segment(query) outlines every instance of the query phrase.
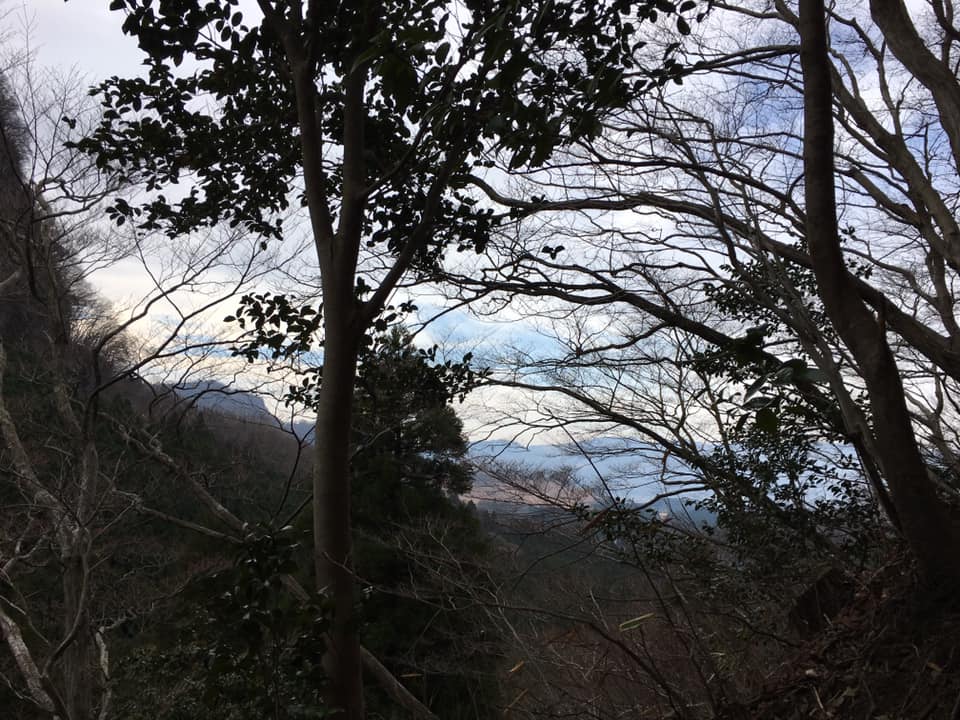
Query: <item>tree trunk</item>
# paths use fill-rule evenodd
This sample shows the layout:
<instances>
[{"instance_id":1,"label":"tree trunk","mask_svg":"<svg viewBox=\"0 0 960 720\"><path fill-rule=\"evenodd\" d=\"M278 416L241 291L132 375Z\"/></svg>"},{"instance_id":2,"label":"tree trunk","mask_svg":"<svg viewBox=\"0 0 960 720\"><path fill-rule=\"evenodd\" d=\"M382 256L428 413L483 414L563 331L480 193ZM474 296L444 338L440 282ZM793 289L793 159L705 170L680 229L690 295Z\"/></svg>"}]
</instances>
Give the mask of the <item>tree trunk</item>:
<instances>
[{"instance_id":1,"label":"tree trunk","mask_svg":"<svg viewBox=\"0 0 960 720\"><path fill-rule=\"evenodd\" d=\"M823 0L800 0L799 30L801 37L801 63L804 81L804 155L807 240L820 295L829 318L857 362L868 392L877 443L885 477L902 523L903 533L918 561L925 579L932 584L960 585L960 564L957 553L960 548L960 531L929 477L914 433L898 368L889 346L882 317L874 317L860 297L845 265L837 227L833 158L832 90L826 28L826 15Z\"/></svg>"},{"instance_id":2,"label":"tree trunk","mask_svg":"<svg viewBox=\"0 0 960 720\"><path fill-rule=\"evenodd\" d=\"M359 343L362 334L354 285L363 226L365 172L363 161L366 67L362 64L353 68L346 82L345 111L343 121L343 180L341 213L336 233L327 199L327 180L323 164L323 132L318 123L315 65L302 41L302 27L261 4L268 22L281 39L291 68L296 100L306 198L321 277L323 304L324 334L322 379L316 407L315 458L313 481L313 544L316 589L323 592L333 604L328 648L323 661L328 684L324 696L328 709L344 720L360 720L364 717L363 682L358 618L356 613L352 556L351 489L350 452L353 398Z\"/></svg>"},{"instance_id":3,"label":"tree trunk","mask_svg":"<svg viewBox=\"0 0 960 720\"><path fill-rule=\"evenodd\" d=\"M64 558L63 576L64 610L64 635L69 641L60 659L64 704L69 720L92 720L94 716L94 688L98 684L94 675L96 650L90 630L85 598L86 570L83 557L78 554L72 554Z\"/></svg>"},{"instance_id":4,"label":"tree trunk","mask_svg":"<svg viewBox=\"0 0 960 720\"><path fill-rule=\"evenodd\" d=\"M352 273L337 277L325 276L324 281L324 318L325 336L321 390L318 396L315 452L313 512L314 556L317 589L324 592L333 603L333 615L329 634L330 645L323 661L329 684L326 698L329 709L341 712L344 720L361 720L364 715L359 627L355 604L352 546L352 526L350 453L353 399L358 347L353 277Z\"/></svg>"}]
</instances>

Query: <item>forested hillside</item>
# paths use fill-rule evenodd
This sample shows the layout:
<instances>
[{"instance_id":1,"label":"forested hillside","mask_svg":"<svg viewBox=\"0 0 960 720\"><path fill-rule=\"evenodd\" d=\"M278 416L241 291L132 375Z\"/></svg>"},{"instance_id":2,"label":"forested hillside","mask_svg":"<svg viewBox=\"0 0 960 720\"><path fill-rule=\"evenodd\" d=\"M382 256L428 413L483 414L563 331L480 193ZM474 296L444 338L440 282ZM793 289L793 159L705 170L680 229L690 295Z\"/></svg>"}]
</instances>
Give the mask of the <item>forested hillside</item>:
<instances>
[{"instance_id":1,"label":"forested hillside","mask_svg":"<svg viewBox=\"0 0 960 720\"><path fill-rule=\"evenodd\" d=\"M955 310L960 269L960 32L952 2L716 2L653 0L544 0L348 2L113 0L108 6L144 61L95 83L40 65L27 33L0 31L0 717L21 720L212 720L578 718L956 720L960 715L960 329ZM26 17L0 4L0 25Z\"/></svg>"}]
</instances>

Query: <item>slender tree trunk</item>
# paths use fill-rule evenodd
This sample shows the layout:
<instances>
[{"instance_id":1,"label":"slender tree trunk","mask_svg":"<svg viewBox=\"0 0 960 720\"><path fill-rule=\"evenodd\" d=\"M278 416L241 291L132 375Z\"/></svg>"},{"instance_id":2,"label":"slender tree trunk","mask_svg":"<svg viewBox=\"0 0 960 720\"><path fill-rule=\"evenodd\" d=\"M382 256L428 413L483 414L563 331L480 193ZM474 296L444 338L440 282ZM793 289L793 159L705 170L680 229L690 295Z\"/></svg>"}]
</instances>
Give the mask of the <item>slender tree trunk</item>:
<instances>
[{"instance_id":1,"label":"slender tree trunk","mask_svg":"<svg viewBox=\"0 0 960 720\"><path fill-rule=\"evenodd\" d=\"M352 557L350 443L356 358L356 344L351 327L329 310L325 341L322 387L318 398L315 448L313 519L315 571L317 587L326 593L333 603L333 617L329 635L331 645L323 661L329 685L327 700L330 709L340 711L346 720L360 720L364 715L358 619L356 614Z\"/></svg>"},{"instance_id":2,"label":"slender tree trunk","mask_svg":"<svg viewBox=\"0 0 960 720\"><path fill-rule=\"evenodd\" d=\"M324 336L322 380L316 408L315 458L313 482L313 542L316 587L334 603L328 650L323 659L328 684L324 696L328 708L346 720L362 720L364 714L362 666L352 560L351 485L350 456L353 399L359 343L362 334L354 285L363 226L364 196L363 134L366 69L363 65L353 68L347 81L343 127L343 176L341 212L336 232L327 198L328 182L323 165L323 132L318 123L315 64L303 42L302 27L278 13L270 3L259 2L268 23L282 40L291 69L296 99L306 198L322 281Z\"/></svg>"},{"instance_id":3,"label":"slender tree trunk","mask_svg":"<svg viewBox=\"0 0 960 720\"><path fill-rule=\"evenodd\" d=\"M94 675L95 668L94 659L96 652L89 624L89 615L85 606L84 587L86 580L86 570L83 558L80 554L71 554L64 558L62 585L64 597L64 636L73 635L60 660L64 703L69 720L92 720L94 716L94 690L98 684Z\"/></svg>"},{"instance_id":4,"label":"slender tree trunk","mask_svg":"<svg viewBox=\"0 0 960 720\"><path fill-rule=\"evenodd\" d=\"M960 531L928 475L915 436L895 358L889 346L882 317L874 317L860 297L845 265L837 227L833 157L832 93L824 0L800 0L799 24L804 85L804 155L807 240L820 295L830 320L857 362L869 396L873 423L883 470L907 540L928 583L960 585Z\"/></svg>"}]
</instances>

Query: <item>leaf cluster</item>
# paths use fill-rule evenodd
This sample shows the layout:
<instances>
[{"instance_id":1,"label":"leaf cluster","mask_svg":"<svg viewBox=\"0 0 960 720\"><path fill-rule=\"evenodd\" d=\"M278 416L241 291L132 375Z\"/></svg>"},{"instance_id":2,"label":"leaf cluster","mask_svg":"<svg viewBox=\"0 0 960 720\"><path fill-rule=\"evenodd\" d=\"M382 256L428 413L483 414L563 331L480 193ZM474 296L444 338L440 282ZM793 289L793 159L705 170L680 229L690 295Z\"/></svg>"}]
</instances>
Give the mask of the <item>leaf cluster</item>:
<instances>
[{"instance_id":1,"label":"leaf cluster","mask_svg":"<svg viewBox=\"0 0 960 720\"><path fill-rule=\"evenodd\" d=\"M197 592L210 598L204 604L202 633L214 638L207 657L207 687L211 692L206 699L214 704L219 675L234 674L247 679L251 711L257 707L265 717L323 717L327 714L321 703L319 693L326 681L321 661L327 646L326 636L331 610L329 600L320 595L305 603L286 588L283 578L298 572L297 557L304 554L301 533L291 527L275 530L263 527L251 532L246 538L232 566L205 579Z\"/></svg>"},{"instance_id":2,"label":"leaf cluster","mask_svg":"<svg viewBox=\"0 0 960 720\"><path fill-rule=\"evenodd\" d=\"M367 244L398 251L429 209L436 212L430 241L416 264L425 270L434 267L445 246L482 249L494 226L490 210L480 206L452 180L488 162L489 152L507 152L511 168L541 166L559 147L599 132L602 115L659 82L657 74L645 68L638 28L663 16L675 17L681 35L691 28L683 16L701 7L692 0L676 5L668 0L576 0L533 2L471 0L454 16L446 0L311 4L305 17L297 4L269 3L273 19L247 25L236 0L115 0L110 7L126 12L124 31L135 38L146 56L148 78L111 78L93 90L105 108L101 126L77 146L96 157L100 168L141 179L157 194L139 206L119 200L110 211L115 220L180 234L223 221L244 225L265 238L280 237L283 225L277 216L300 191L300 133L304 119L298 109L289 56L291 42L314 71L313 96L298 98L312 107L324 147L323 193L332 216L338 211L342 179L337 157L342 150L345 87L350 76L363 70L369 78L365 92L364 148L369 212L364 219ZM173 200L162 193L164 187L191 182L185 197ZM676 75L673 45L656 72Z\"/></svg>"}]
</instances>

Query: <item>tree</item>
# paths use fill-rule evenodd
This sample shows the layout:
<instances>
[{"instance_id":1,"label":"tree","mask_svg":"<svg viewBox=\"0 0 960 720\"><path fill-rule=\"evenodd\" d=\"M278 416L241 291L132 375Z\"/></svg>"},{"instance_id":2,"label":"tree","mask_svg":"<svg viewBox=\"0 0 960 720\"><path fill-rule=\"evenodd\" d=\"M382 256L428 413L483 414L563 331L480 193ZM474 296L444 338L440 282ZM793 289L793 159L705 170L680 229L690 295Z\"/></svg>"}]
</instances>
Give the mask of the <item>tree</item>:
<instances>
[{"instance_id":1,"label":"tree","mask_svg":"<svg viewBox=\"0 0 960 720\"><path fill-rule=\"evenodd\" d=\"M395 674L414 678L415 692L438 715L475 717L493 709L491 658L472 643L483 634L476 609L456 607L460 597L444 572L453 562L459 573L480 561L486 545L473 515L451 495L469 488L469 470L463 457L466 447L448 397L470 375L464 366L431 365L432 351L416 350L407 334L396 329L365 354L358 379L357 421L352 455L357 534L356 570L365 587L361 610L365 643ZM213 416L202 424L193 409L183 421L183 438L166 431L153 440L183 466L203 464L205 485L247 521L231 518L233 548L206 547L205 559L210 571L141 622L146 628L124 657L116 679L118 710L126 717L158 716L166 720L203 713L219 718L252 717L291 718L324 712L319 699L324 680L316 661L325 640L324 630L329 603L299 587L308 577L310 514L301 512L308 489L297 482L285 490L269 473L279 459L260 450L243 459L244 473L223 469L238 445L247 446L253 438L237 438L238 419L229 424L225 435L216 432ZM394 715L397 699L389 687L366 689L372 713ZM201 524L206 518L173 497L160 506L166 513ZM406 706L424 717L431 713L415 701ZM276 443L281 432L275 428L264 440ZM144 689L142 675L157 679ZM222 475L229 474L230 484L223 488ZM181 545L185 540L174 535L170 541Z\"/></svg>"},{"instance_id":2,"label":"tree","mask_svg":"<svg viewBox=\"0 0 960 720\"><path fill-rule=\"evenodd\" d=\"M286 303L250 299L248 313L306 340L322 328L323 380L318 394L313 498L315 582L335 603L326 666L330 678L328 703L349 718L363 717L359 645L353 607L349 453L354 380L358 355L403 276L425 277L435 270L446 248L483 248L492 226L491 213L465 191L464 177L503 153L514 168L542 165L558 147L597 132L601 115L635 92L668 78L676 64L657 56L651 69L644 69L633 23L677 13L673 4L652 2L468 3L343 4L258 2L261 18L245 20L232 3L114 1L110 7L127 11L124 31L137 37L149 71L147 78L107 80L97 91L106 106L104 125L78 146L96 156L99 166L143 178L152 191L180 181L192 183L182 200L158 194L140 204L121 200L113 207L117 222L132 221L176 235L221 221L245 226L269 240L283 234L277 215L292 202L306 207L322 280L322 320ZM678 16L678 27L689 32L688 22ZM177 73L186 58L193 69Z\"/></svg>"},{"instance_id":3,"label":"tree","mask_svg":"<svg viewBox=\"0 0 960 720\"><path fill-rule=\"evenodd\" d=\"M409 333L396 327L364 355L359 370L356 404L353 499L356 516L355 565L369 592L363 606L365 644L399 676L414 676L419 693L437 716L445 718L484 718L496 713L495 646L497 635L472 600L474 593L481 592L491 549L474 513L458 499L471 489L473 467L467 462L462 423L449 403L472 387L476 379L466 363L439 363L434 359L437 348L417 349ZM369 692L371 712L383 703ZM469 595L460 587L466 580L471 586Z\"/></svg>"},{"instance_id":4,"label":"tree","mask_svg":"<svg viewBox=\"0 0 960 720\"><path fill-rule=\"evenodd\" d=\"M10 463L8 497L22 496L28 510L5 528L3 578L6 591L0 609L0 624L29 699L41 709L70 719L92 717L97 682L95 669L104 665L107 656L100 629L94 628L90 610L91 521L100 493L101 472L88 418L75 412L71 388L90 379L77 373L67 350L71 341L72 315L83 303L77 292L82 276L72 261L84 252L83 239L59 234L68 230L71 216L98 204L112 187L91 181L81 161L57 155L55 148L66 130L54 113L74 99L69 89L31 86L28 60L19 59L0 80L0 160L3 180L0 232L3 250L3 290L7 298L0 341L0 375L8 385L0 391L0 435ZM69 480L61 485L41 469L11 408L11 365L22 375L30 351L48 358L43 367L36 367L51 387L47 409L59 421L50 424L52 433L72 457ZM25 628L37 629L23 590L30 582L29 564L50 561L48 548L55 549L60 569L60 623L42 659L25 634Z\"/></svg>"},{"instance_id":5,"label":"tree","mask_svg":"<svg viewBox=\"0 0 960 720\"><path fill-rule=\"evenodd\" d=\"M752 427L778 433L789 425L815 445L828 442L854 449L875 500L908 542L929 579L954 575L957 487L942 458L957 458L953 422L957 389L954 249L957 164L951 147L950 89L941 82L957 50L946 4L921 24L904 15L901 4L874 3L874 23L842 4L828 10L831 102L836 183L819 179L820 201L836 185L839 218L834 223L826 205L812 211L797 193L803 182L801 118L806 84L796 63L799 17L786 2L762 9L745 2L717 10L711 20L736 32L699 35L697 69L682 77L684 89L637 98L630 110L606 120L604 133L574 144L562 161L517 179L515 194L475 178L492 201L512 210L518 224L491 243L489 264L468 270L456 279L467 296L531 306L557 326L553 356L542 350L510 369L505 385L545 391L555 400L541 400L543 423L570 422L616 429L661 448L698 487L702 478L720 478L736 499L749 489L705 462L704 445L720 441L737 451L739 430ZM919 27L939 49L908 56L904 50ZM834 250L828 262L820 252L825 242ZM852 338L851 332L871 333L869 342ZM821 240L839 228L839 240ZM671 391L657 391L665 378ZM893 355L878 352L886 342Z\"/></svg>"},{"instance_id":6,"label":"tree","mask_svg":"<svg viewBox=\"0 0 960 720\"><path fill-rule=\"evenodd\" d=\"M214 242L201 252L181 251L188 264L169 275L159 271L146 237L138 245L94 225L98 212L120 185L116 177L98 173L87 157L63 145L83 133L97 116L73 76L58 82L35 67L29 55L12 55L3 47L4 74L0 80L0 283L0 444L2 448L4 512L0 529L0 625L4 642L3 668L10 689L4 700L47 717L83 720L110 713L111 632L151 597L122 593L150 573L134 561L126 573L115 572L150 541L125 536L135 515L163 515L144 501L143 476L130 471L130 455L117 428L129 423L139 426L138 412L121 419L118 398L143 387L128 380L176 348L195 350L194 361L218 344L209 337L200 342L186 332L195 321L257 276L258 246L245 260L238 236L230 237L230 255ZM127 316L98 299L86 282L90 273L137 252L158 283ZM148 344L133 343L134 332L157 304L166 304L178 317L168 331L155 331ZM197 292L189 307L180 306L178 292Z\"/></svg>"},{"instance_id":7,"label":"tree","mask_svg":"<svg viewBox=\"0 0 960 720\"><path fill-rule=\"evenodd\" d=\"M819 295L832 324L853 355L864 380L871 407L879 456L904 533L929 582L954 586L960 583L960 570L956 566L956 551L960 546L960 526L956 521L956 509L942 502L922 457L913 429L901 378L886 337L883 319L874 317L857 289L855 279L846 266L840 241L834 190L832 92L824 5L815 1L804 0L800 3L799 26L804 84L804 174L806 210L806 235ZM902 24L893 32L887 13L900 4L881 1L872 4L873 15L892 38L891 47L901 49L900 29L913 27L907 16L896 18ZM951 133L960 105L947 106L938 102L944 127L960 144L960 136ZM934 93L935 99L960 97L960 85L951 73L947 93ZM943 74L944 67L935 61L932 66ZM920 80L929 86L926 74Z\"/></svg>"}]
</instances>

